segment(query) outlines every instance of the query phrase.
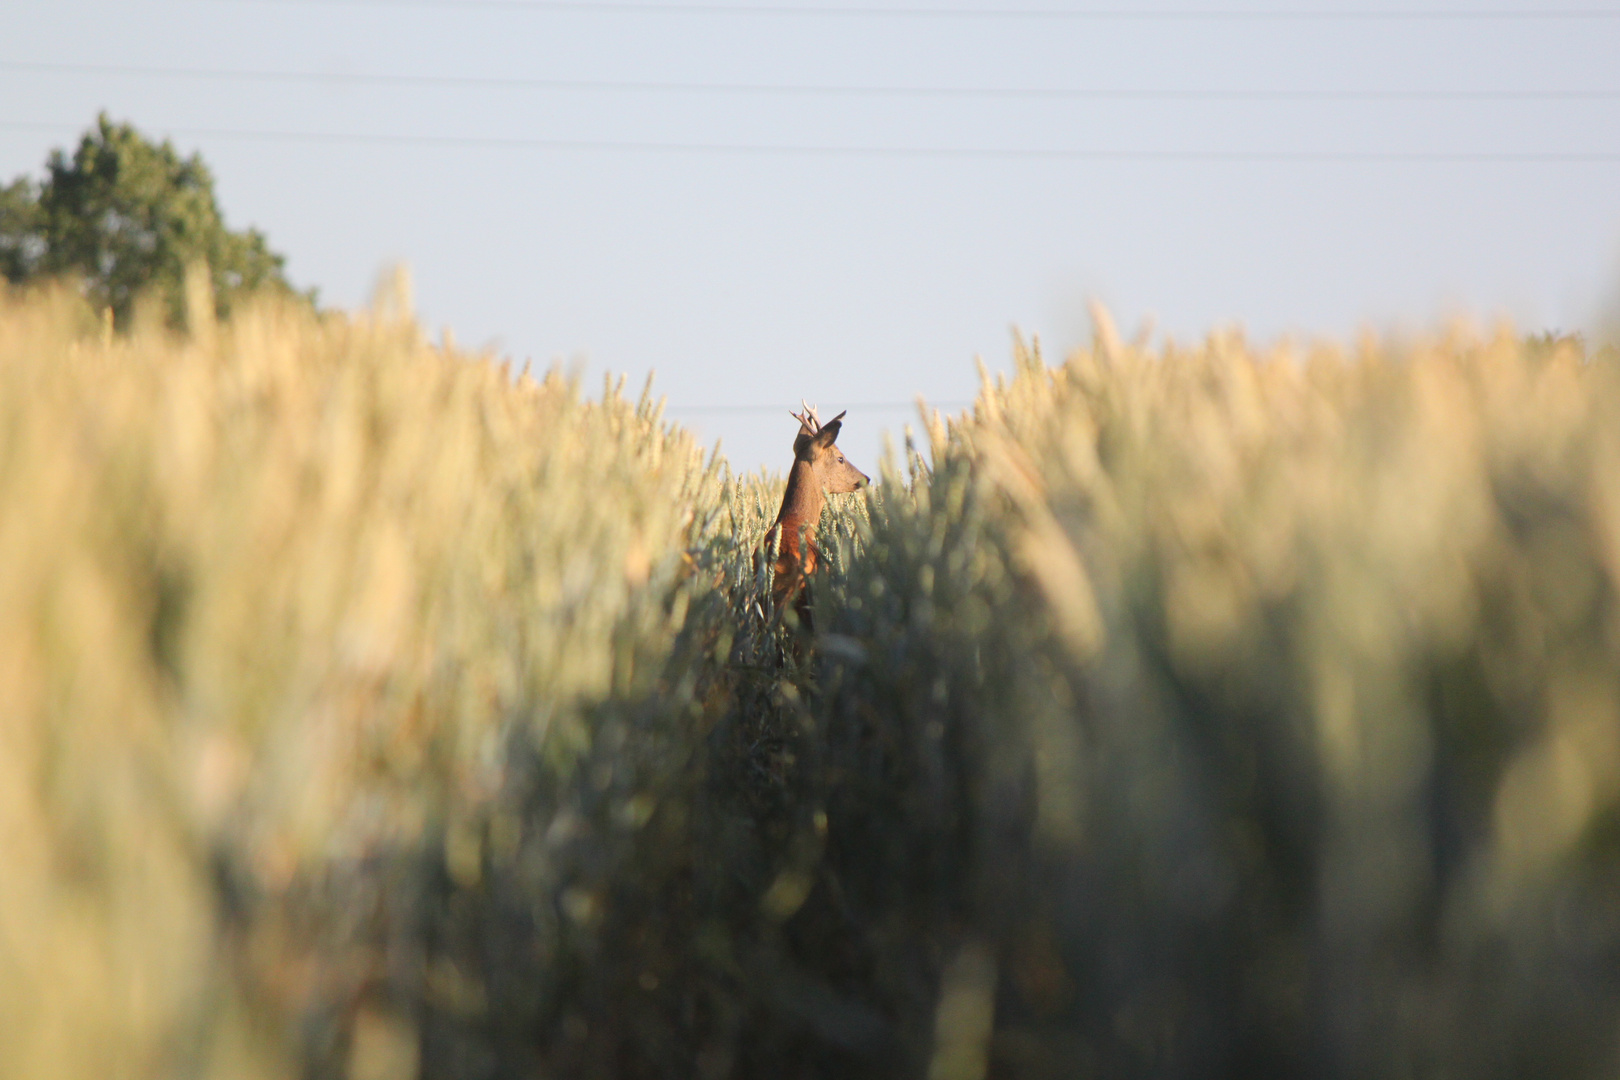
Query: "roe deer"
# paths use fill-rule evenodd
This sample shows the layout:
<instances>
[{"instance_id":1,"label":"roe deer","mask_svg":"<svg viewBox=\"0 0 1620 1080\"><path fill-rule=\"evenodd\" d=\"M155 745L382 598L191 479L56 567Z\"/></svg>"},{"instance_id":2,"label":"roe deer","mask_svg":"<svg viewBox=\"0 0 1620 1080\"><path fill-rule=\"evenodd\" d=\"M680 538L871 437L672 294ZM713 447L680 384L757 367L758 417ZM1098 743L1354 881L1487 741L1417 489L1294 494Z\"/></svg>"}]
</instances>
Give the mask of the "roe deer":
<instances>
[{"instance_id":1,"label":"roe deer","mask_svg":"<svg viewBox=\"0 0 1620 1080\"><path fill-rule=\"evenodd\" d=\"M820 557L813 541L827 493L848 493L868 484L871 479L849 462L835 445L844 412L822 425L815 407L802 402L805 412L791 415L801 423L794 445L794 459L779 515L764 539L764 558L776 551L772 599L776 611L781 612L791 600L804 628L810 628L810 612L806 584Z\"/></svg>"}]
</instances>

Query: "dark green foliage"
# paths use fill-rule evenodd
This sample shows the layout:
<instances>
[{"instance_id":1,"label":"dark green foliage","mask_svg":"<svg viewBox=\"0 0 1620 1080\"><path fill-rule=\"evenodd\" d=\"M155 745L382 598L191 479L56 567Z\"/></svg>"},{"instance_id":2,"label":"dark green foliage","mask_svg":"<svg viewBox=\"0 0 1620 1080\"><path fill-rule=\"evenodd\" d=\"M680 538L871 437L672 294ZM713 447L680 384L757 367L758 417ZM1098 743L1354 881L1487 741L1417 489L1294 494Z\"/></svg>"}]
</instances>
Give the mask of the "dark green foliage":
<instances>
[{"instance_id":1,"label":"dark green foliage","mask_svg":"<svg viewBox=\"0 0 1620 1080\"><path fill-rule=\"evenodd\" d=\"M20 283L28 281L36 274L47 249L43 225L44 218L34 183L25 177L19 177L11 184L0 189L0 272L9 282Z\"/></svg>"},{"instance_id":2,"label":"dark green foliage","mask_svg":"<svg viewBox=\"0 0 1620 1080\"><path fill-rule=\"evenodd\" d=\"M0 192L0 272L14 285L62 275L77 277L96 310L111 309L116 325L126 326L139 297L150 294L160 298L170 324L181 325L185 311L184 280L189 266L206 265L219 317L225 317L242 298L259 290L292 291L283 274L285 258L270 249L265 236L255 229L238 232L226 228L215 197L213 175L198 154L183 159L168 140L154 145L128 124L115 124L103 113L70 157L60 149L52 152L42 184L22 176Z\"/></svg>"}]
</instances>

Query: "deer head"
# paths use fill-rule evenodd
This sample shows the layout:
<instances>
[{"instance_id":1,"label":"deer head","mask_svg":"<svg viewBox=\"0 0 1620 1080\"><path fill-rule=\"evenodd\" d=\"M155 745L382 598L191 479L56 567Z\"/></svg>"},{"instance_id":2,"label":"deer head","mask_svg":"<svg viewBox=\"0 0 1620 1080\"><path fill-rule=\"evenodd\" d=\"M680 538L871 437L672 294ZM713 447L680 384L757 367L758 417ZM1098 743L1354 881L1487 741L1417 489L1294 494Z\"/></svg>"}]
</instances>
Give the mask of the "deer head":
<instances>
[{"instance_id":1,"label":"deer head","mask_svg":"<svg viewBox=\"0 0 1620 1080\"><path fill-rule=\"evenodd\" d=\"M838 494L852 492L870 483L870 478L848 461L835 444L845 411L823 425L814 406L802 402L804 413L789 413L800 422L800 429L794 444L795 466L802 462L809 466L816 487L825 492Z\"/></svg>"}]
</instances>

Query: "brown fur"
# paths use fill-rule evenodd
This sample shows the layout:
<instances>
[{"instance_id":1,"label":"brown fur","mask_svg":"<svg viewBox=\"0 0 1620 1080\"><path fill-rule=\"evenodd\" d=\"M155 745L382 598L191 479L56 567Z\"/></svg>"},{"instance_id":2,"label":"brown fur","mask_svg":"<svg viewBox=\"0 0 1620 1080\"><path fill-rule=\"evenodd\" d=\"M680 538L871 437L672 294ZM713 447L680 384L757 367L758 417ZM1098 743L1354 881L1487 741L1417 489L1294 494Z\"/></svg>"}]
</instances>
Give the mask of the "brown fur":
<instances>
[{"instance_id":1,"label":"brown fur","mask_svg":"<svg viewBox=\"0 0 1620 1080\"><path fill-rule=\"evenodd\" d=\"M849 493L869 483L871 479L846 460L835 444L844 412L822 425L814 408L806 405L804 414L792 414L801 424L794 445L794 458L778 519L765 536L764 553L777 548L772 596L773 605L779 613L791 603L806 629L811 625L806 581L820 560L814 537L827 493Z\"/></svg>"}]
</instances>

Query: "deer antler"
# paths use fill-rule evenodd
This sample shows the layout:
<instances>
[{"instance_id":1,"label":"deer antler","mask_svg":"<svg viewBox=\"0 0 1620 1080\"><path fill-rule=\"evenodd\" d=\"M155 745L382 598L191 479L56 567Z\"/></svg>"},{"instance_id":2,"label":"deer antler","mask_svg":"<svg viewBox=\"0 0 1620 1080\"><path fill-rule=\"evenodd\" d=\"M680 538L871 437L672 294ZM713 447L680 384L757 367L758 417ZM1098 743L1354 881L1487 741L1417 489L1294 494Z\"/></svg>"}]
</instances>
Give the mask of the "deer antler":
<instances>
[{"instance_id":1,"label":"deer antler","mask_svg":"<svg viewBox=\"0 0 1620 1080\"><path fill-rule=\"evenodd\" d=\"M801 422L813 435L820 431L821 425L817 408L801 398L801 403L804 413L789 413L793 417Z\"/></svg>"}]
</instances>

